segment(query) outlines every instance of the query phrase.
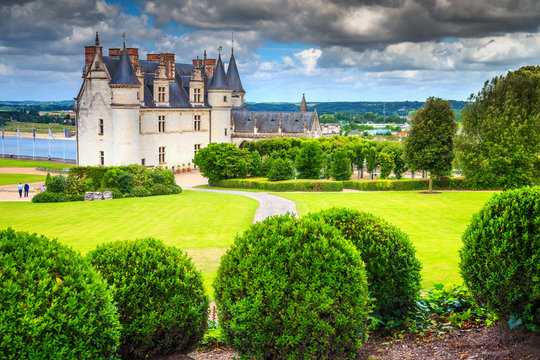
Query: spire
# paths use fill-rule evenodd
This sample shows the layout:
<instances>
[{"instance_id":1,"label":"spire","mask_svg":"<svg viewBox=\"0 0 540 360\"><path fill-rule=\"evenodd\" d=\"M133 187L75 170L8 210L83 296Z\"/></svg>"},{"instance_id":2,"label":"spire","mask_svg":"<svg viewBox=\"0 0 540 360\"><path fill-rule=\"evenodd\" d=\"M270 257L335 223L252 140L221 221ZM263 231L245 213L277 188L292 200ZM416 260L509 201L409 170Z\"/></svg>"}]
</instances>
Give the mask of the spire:
<instances>
[{"instance_id":1,"label":"spire","mask_svg":"<svg viewBox=\"0 0 540 360\"><path fill-rule=\"evenodd\" d=\"M95 46L97 47L101 46L99 44L99 36L97 31L96 30L95 42Z\"/></svg>"},{"instance_id":2,"label":"spire","mask_svg":"<svg viewBox=\"0 0 540 360\"><path fill-rule=\"evenodd\" d=\"M123 34L124 41L119 64L115 74L109 84L124 85L141 85L137 77L130 60L125 46L125 34Z\"/></svg>"},{"instance_id":3,"label":"spire","mask_svg":"<svg viewBox=\"0 0 540 360\"><path fill-rule=\"evenodd\" d=\"M307 104L305 98L305 94L303 94L303 95L299 111L302 112L306 112L308 111Z\"/></svg>"},{"instance_id":4,"label":"spire","mask_svg":"<svg viewBox=\"0 0 540 360\"><path fill-rule=\"evenodd\" d=\"M225 72L221 58L220 54L218 60L218 61L211 81L208 89L211 90L230 90L231 88L229 85Z\"/></svg>"},{"instance_id":5,"label":"spire","mask_svg":"<svg viewBox=\"0 0 540 360\"><path fill-rule=\"evenodd\" d=\"M231 50L231 57L228 65L227 74L230 86L234 92L241 92L245 93L245 90L243 88L235 60L233 52Z\"/></svg>"}]
</instances>

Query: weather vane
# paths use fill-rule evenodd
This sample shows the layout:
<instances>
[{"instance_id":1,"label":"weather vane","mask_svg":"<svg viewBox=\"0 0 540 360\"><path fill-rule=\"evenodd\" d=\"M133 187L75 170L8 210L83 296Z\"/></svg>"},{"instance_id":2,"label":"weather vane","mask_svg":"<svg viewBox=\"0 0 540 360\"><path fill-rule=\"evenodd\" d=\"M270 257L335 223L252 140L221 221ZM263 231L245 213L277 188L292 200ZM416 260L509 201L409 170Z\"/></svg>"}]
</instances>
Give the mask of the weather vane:
<instances>
[{"instance_id":1,"label":"weather vane","mask_svg":"<svg viewBox=\"0 0 540 360\"><path fill-rule=\"evenodd\" d=\"M217 50L218 50L219 55L220 55L222 50L222 46L219 46Z\"/></svg>"},{"instance_id":2,"label":"weather vane","mask_svg":"<svg viewBox=\"0 0 540 360\"><path fill-rule=\"evenodd\" d=\"M123 34L122 32L123 43L125 47L125 42L126 36L125 32Z\"/></svg>"}]
</instances>

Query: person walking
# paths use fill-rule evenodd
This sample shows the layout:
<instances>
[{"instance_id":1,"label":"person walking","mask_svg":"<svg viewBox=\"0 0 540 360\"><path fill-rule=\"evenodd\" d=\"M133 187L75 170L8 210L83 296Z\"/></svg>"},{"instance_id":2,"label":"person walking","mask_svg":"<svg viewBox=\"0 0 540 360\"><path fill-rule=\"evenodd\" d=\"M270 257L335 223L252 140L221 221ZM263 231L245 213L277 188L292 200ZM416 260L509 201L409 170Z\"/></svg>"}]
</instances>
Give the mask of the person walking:
<instances>
[{"instance_id":1,"label":"person walking","mask_svg":"<svg viewBox=\"0 0 540 360\"><path fill-rule=\"evenodd\" d=\"M29 191L30 186L29 185L28 183L25 183L24 188L24 197L28 197Z\"/></svg>"},{"instance_id":2,"label":"person walking","mask_svg":"<svg viewBox=\"0 0 540 360\"><path fill-rule=\"evenodd\" d=\"M20 184L17 186L19 193L19 197L22 198L23 187L22 183L18 183Z\"/></svg>"}]
</instances>

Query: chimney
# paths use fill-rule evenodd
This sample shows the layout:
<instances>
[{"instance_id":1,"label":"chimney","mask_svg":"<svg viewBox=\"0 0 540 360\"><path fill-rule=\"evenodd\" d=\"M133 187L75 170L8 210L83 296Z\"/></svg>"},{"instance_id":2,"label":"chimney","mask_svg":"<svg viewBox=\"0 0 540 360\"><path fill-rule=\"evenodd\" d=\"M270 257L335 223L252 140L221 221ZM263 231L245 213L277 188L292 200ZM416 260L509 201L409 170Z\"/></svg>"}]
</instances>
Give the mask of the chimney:
<instances>
[{"instance_id":1,"label":"chimney","mask_svg":"<svg viewBox=\"0 0 540 360\"><path fill-rule=\"evenodd\" d=\"M194 59L192 60L194 67L202 67L203 63L203 60L198 58L197 56L197 59Z\"/></svg>"},{"instance_id":2,"label":"chimney","mask_svg":"<svg viewBox=\"0 0 540 360\"><path fill-rule=\"evenodd\" d=\"M138 48L127 48L126 50L129 57L131 63L134 68L137 68L139 65L139 57Z\"/></svg>"},{"instance_id":3,"label":"chimney","mask_svg":"<svg viewBox=\"0 0 540 360\"><path fill-rule=\"evenodd\" d=\"M121 49L119 48L109 48L109 57L117 57L119 58L121 54Z\"/></svg>"},{"instance_id":4,"label":"chimney","mask_svg":"<svg viewBox=\"0 0 540 360\"><path fill-rule=\"evenodd\" d=\"M150 61L157 61L159 62L163 60L166 64L167 72L169 80L174 80L175 78L175 54L169 53L163 53L159 54L147 54L147 60Z\"/></svg>"},{"instance_id":5,"label":"chimney","mask_svg":"<svg viewBox=\"0 0 540 360\"><path fill-rule=\"evenodd\" d=\"M207 59L204 61L205 71L206 73L210 78L213 77L216 65L216 59Z\"/></svg>"}]
</instances>

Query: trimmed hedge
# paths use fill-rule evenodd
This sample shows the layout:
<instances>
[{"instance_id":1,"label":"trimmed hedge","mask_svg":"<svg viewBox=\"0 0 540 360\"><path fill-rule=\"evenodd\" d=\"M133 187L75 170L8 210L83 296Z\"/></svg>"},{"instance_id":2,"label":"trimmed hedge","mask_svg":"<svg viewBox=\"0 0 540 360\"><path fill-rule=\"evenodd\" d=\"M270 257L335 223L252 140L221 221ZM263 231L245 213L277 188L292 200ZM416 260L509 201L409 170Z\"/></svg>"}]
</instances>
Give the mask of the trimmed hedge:
<instances>
[{"instance_id":1,"label":"trimmed hedge","mask_svg":"<svg viewBox=\"0 0 540 360\"><path fill-rule=\"evenodd\" d=\"M479 302L487 304L489 308L501 317L508 319L511 328L522 323L534 331L540 331L540 186L531 188L527 187L494 195L486 204L481 211L474 216L462 238L464 245L460 252L460 270L467 286Z\"/></svg>"},{"instance_id":2,"label":"trimmed hedge","mask_svg":"<svg viewBox=\"0 0 540 360\"><path fill-rule=\"evenodd\" d=\"M119 310L122 327L119 352L123 359L143 359L175 353L185 354L195 349L203 336L207 325L209 300L204 292L201 274L196 270L189 257L178 249L164 245L161 241L150 238L131 241L122 241L102 245L88 254L90 261L114 289L114 298Z\"/></svg>"},{"instance_id":3,"label":"trimmed hedge","mask_svg":"<svg viewBox=\"0 0 540 360\"><path fill-rule=\"evenodd\" d=\"M425 178L426 179L411 179L389 180L355 180L343 181L343 188L364 191L396 191L419 190L428 190L429 186L429 179ZM445 179L433 180L433 190L473 190L462 178L451 178L449 179Z\"/></svg>"},{"instance_id":4,"label":"trimmed hedge","mask_svg":"<svg viewBox=\"0 0 540 360\"><path fill-rule=\"evenodd\" d=\"M315 220L322 221L339 229L344 238L351 241L356 247L365 263L370 295L375 298L374 309L374 316L385 323L391 321L400 320L407 315L408 311L413 310L421 291L421 264L415 255L416 251L406 234L399 229L380 218L356 210L341 208L332 208L315 213L311 213L306 216Z\"/></svg>"},{"instance_id":5,"label":"trimmed hedge","mask_svg":"<svg viewBox=\"0 0 540 360\"><path fill-rule=\"evenodd\" d=\"M120 333L118 313L106 284L86 260L73 250L61 244L55 239L50 240L45 237L7 229L0 232L0 358L5 359L115 359Z\"/></svg>"},{"instance_id":6,"label":"trimmed hedge","mask_svg":"<svg viewBox=\"0 0 540 360\"><path fill-rule=\"evenodd\" d=\"M33 196L31 201L35 203L42 203L59 202L80 201L84 201L84 195L74 194L70 194L56 193L47 191L45 192L39 193Z\"/></svg>"},{"instance_id":7,"label":"trimmed hedge","mask_svg":"<svg viewBox=\"0 0 540 360\"><path fill-rule=\"evenodd\" d=\"M343 183L339 181L319 180L294 180L271 182L264 178L255 178L253 179L230 179L215 181L209 180L209 185L216 187L231 188L258 189L278 192L305 191L328 192L339 192L343 190Z\"/></svg>"},{"instance_id":8,"label":"trimmed hedge","mask_svg":"<svg viewBox=\"0 0 540 360\"><path fill-rule=\"evenodd\" d=\"M322 222L309 219L297 219L289 215L273 217L251 226L244 234L237 236L233 245L222 258L214 284L216 302L220 313L220 323L227 343L239 352L242 358L271 359L346 359L355 357L364 337L369 309L366 276L363 263L358 252L350 242L342 238L338 230Z\"/></svg>"}]
</instances>

